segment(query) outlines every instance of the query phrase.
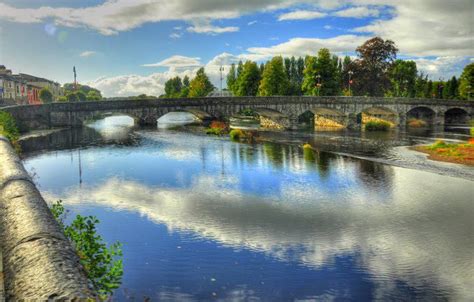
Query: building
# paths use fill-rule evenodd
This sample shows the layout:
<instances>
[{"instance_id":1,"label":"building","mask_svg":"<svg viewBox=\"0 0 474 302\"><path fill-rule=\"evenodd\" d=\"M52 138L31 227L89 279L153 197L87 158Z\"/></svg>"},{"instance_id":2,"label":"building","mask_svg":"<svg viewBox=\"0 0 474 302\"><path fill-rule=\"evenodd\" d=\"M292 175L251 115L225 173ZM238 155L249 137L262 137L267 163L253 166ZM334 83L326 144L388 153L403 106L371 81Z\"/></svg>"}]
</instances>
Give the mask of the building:
<instances>
[{"instance_id":1,"label":"building","mask_svg":"<svg viewBox=\"0 0 474 302\"><path fill-rule=\"evenodd\" d=\"M22 73L13 75L11 70L6 68L4 65L0 65L0 99L3 99L3 103L13 103L21 105L26 104L40 104L39 93L42 88L47 88L53 93L53 100L57 100L59 97L64 95L64 91L60 84L56 82L42 78Z\"/></svg>"}]
</instances>

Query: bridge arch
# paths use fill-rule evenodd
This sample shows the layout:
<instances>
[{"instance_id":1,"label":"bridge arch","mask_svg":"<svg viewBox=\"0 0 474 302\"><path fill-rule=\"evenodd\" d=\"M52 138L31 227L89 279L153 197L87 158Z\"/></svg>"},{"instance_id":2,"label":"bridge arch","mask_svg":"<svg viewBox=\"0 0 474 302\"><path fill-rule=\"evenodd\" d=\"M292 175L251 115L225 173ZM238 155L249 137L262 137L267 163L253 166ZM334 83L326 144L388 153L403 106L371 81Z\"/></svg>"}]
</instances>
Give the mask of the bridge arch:
<instances>
[{"instance_id":1,"label":"bridge arch","mask_svg":"<svg viewBox=\"0 0 474 302\"><path fill-rule=\"evenodd\" d=\"M397 112L393 110L386 107L378 106L373 106L371 107L367 107L357 114L356 119L357 119L357 123L363 126L369 122L380 122L380 121L389 123L391 127L396 127L399 123L399 116Z\"/></svg>"},{"instance_id":2,"label":"bridge arch","mask_svg":"<svg viewBox=\"0 0 474 302\"><path fill-rule=\"evenodd\" d=\"M316 130L321 129L341 129L347 127L348 123L348 118L346 114L336 109L324 107L314 107L316 108L311 108L298 115L298 123L300 124L307 125L312 128Z\"/></svg>"},{"instance_id":3,"label":"bridge arch","mask_svg":"<svg viewBox=\"0 0 474 302\"><path fill-rule=\"evenodd\" d=\"M436 117L436 112L432 109L426 106L415 106L410 109L406 114L406 119L407 123L414 119L421 120L428 124L429 125L433 125L435 121Z\"/></svg>"},{"instance_id":4,"label":"bridge arch","mask_svg":"<svg viewBox=\"0 0 474 302\"><path fill-rule=\"evenodd\" d=\"M447 125L467 125L469 122L471 117L467 111L461 108L455 107L449 109L445 111L444 116L444 124Z\"/></svg>"}]
</instances>

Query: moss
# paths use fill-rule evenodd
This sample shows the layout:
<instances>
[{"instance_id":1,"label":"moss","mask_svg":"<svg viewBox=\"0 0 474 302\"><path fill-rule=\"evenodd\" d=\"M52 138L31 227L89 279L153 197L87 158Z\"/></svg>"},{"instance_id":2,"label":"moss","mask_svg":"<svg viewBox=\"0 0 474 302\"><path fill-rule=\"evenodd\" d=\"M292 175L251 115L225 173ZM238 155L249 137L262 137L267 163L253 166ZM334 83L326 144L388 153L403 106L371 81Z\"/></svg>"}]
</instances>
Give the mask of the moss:
<instances>
[{"instance_id":1,"label":"moss","mask_svg":"<svg viewBox=\"0 0 474 302\"><path fill-rule=\"evenodd\" d=\"M370 121L366 123L364 129L368 131L387 131L391 128L391 124L389 122L381 121Z\"/></svg>"},{"instance_id":2,"label":"moss","mask_svg":"<svg viewBox=\"0 0 474 302\"><path fill-rule=\"evenodd\" d=\"M245 133L240 129L232 129L229 134L231 139L235 141L238 140L245 138Z\"/></svg>"}]
</instances>

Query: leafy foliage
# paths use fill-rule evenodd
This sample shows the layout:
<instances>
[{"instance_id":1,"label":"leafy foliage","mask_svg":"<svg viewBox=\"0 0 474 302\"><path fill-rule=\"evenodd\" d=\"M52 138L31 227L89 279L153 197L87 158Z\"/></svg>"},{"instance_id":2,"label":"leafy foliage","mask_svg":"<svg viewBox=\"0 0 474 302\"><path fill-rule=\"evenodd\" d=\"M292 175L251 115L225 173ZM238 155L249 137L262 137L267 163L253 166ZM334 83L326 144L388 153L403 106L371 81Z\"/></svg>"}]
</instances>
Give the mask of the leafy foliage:
<instances>
[{"instance_id":1,"label":"leafy foliage","mask_svg":"<svg viewBox=\"0 0 474 302\"><path fill-rule=\"evenodd\" d=\"M229 134L231 139L232 140L237 141L235 140L239 140L245 137L245 133L240 129L232 129Z\"/></svg>"},{"instance_id":2,"label":"leafy foliage","mask_svg":"<svg viewBox=\"0 0 474 302\"><path fill-rule=\"evenodd\" d=\"M258 91L260 79L260 73L258 65L254 62L248 60L243 66L242 70L239 76L233 86L234 95L239 96L256 96Z\"/></svg>"},{"instance_id":3,"label":"leafy foliage","mask_svg":"<svg viewBox=\"0 0 474 302\"><path fill-rule=\"evenodd\" d=\"M390 81L388 76L388 72L394 60L395 60L398 49L393 41L389 40L384 40L379 37L375 37L368 40L362 45L357 48L356 51L359 57L351 65L351 69L354 73L354 92L360 95L379 96L383 96L385 91L390 87Z\"/></svg>"},{"instance_id":4,"label":"leafy foliage","mask_svg":"<svg viewBox=\"0 0 474 302\"><path fill-rule=\"evenodd\" d=\"M391 88L387 94L388 96L401 97L415 97L416 92L415 87L417 80L417 69L415 61L408 61L397 59L392 65L389 70L389 76L391 84Z\"/></svg>"},{"instance_id":5,"label":"leafy foliage","mask_svg":"<svg viewBox=\"0 0 474 302\"><path fill-rule=\"evenodd\" d=\"M338 57L332 57L328 49L323 48L319 50L317 57L308 57L305 70L304 69L303 91L308 95L338 95L340 92L340 74L338 68Z\"/></svg>"},{"instance_id":6,"label":"leafy foliage","mask_svg":"<svg viewBox=\"0 0 474 302\"><path fill-rule=\"evenodd\" d=\"M474 63L469 63L464 69L460 77L459 84L459 94L462 99L469 99L472 97L472 93L474 89Z\"/></svg>"},{"instance_id":7,"label":"leafy foliage","mask_svg":"<svg viewBox=\"0 0 474 302\"><path fill-rule=\"evenodd\" d=\"M99 224L99 220L93 216L85 216L77 215L70 225L66 225L64 220L66 215L66 211L61 201L58 201L49 208L63 230L66 236L71 242L75 248L77 253L90 281L99 294L101 298L105 300L107 296L111 295L115 289L119 288L123 273L122 255L121 244L117 242L107 247L101 236L97 234L96 226Z\"/></svg>"},{"instance_id":8,"label":"leafy foliage","mask_svg":"<svg viewBox=\"0 0 474 302\"><path fill-rule=\"evenodd\" d=\"M45 103L49 103L53 102L53 95L49 89L47 88L42 88L39 93L39 97L42 102Z\"/></svg>"},{"instance_id":9,"label":"leafy foliage","mask_svg":"<svg viewBox=\"0 0 474 302\"><path fill-rule=\"evenodd\" d=\"M181 79L179 76L175 76L177 77L172 78L165 82L165 97L172 98L176 98L181 96L181 93L183 86Z\"/></svg>"},{"instance_id":10,"label":"leafy foliage","mask_svg":"<svg viewBox=\"0 0 474 302\"><path fill-rule=\"evenodd\" d=\"M8 139L13 143L17 141L19 138L20 134L16 124L16 122L12 115L8 112L0 111L0 134L4 136Z\"/></svg>"},{"instance_id":11,"label":"leafy foliage","mask_svg":"<svg viewBox=\"0 0 474 302\"><path fill-rule=\"evenodd\" d=\"M281 56L278 56L271 59L265 66L259 88L258 95L263 96L287 95L289 87L289 80L285 71L283 63L283 60Z\"/></svg>"},{"instance_id":12,"label":"leafy foliage","mask_svg":"<svg viewBox=\"0 0 474 302\"><path fill-rule=\"evenodd\" d=\"M365 124L365 130L370 131L388 131L391 127L390 123L383 121L370 121Z\"/></svg>"},{"instance_id":13,"label":"leafy foliage","mask_svg":"<svg viewBox=\"0 0 474 302\"><path fill-rule=\"evenodd\" d=\"M202 97L206 96L211 92L214 90L214 86L213 86L205 72L204 68L200 68L197 72L196 76L190 83L189 93L189 97Z\"/></svg>"}]
</instances>

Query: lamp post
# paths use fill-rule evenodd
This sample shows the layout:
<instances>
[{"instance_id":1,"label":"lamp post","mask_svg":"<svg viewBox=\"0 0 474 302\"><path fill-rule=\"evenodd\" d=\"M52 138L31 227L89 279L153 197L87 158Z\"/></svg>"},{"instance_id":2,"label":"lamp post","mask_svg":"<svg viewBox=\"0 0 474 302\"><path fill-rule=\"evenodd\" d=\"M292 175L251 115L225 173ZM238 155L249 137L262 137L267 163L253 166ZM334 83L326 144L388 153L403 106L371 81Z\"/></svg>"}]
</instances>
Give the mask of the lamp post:
<instances>
[{"instance_id":1,"label":"lamp post","mask_svg":"<svg viewBox=\"0 0 474 302\"><path fill-rule=\"evenodd\" d=\"M222 85L223 79L223 75L224 67L222 66L221 65L219 69L220 73L220 88L221 96L223 95L222 90L223 92Z\"/></svg>"},{"instance_id":2,"label":"lamp post","mask_svg":"<svg viewBox=\"0 0 474 302\"><path fill-rule=\"evenodd\" d=\"M351 77L353 73L354 72L350 70L349 72L348 70L348 82L349 92L349 96L353 95L352 94L351 91L351 87L352 81Z\"/></svg>"},{"instance_id":3,"label":"lamp post","mask_svg":"<svg viewBox=\"0 0 474 302\"><path fill-rule=\"evenodd\" d=\"M320 96L321 81L321 77L318 73L316 76L317 95Z\"/></svg>"}]
</instances>

